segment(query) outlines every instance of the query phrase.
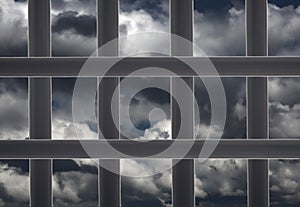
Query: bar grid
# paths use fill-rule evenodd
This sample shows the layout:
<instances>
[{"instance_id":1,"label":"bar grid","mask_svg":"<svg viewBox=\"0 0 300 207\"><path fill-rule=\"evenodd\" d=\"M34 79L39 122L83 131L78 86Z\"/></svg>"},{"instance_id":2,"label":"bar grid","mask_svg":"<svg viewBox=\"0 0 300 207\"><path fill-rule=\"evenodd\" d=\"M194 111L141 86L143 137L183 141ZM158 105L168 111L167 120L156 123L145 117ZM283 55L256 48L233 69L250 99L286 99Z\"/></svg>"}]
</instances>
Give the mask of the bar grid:
<instances>
[{"instance_id":1,"label":"bar grid","mask_svg":"<svg viewBox=\"0 0 300 207\"><path fill-rule=\"evenodd\" d=\"M248 138L258 139L262 139L268 136L268 87L267 89L268 81L267 77L247 77L247 105L248 109L247 120ZM268 46L267 37L267 0L246 0L247 38L247 56L267 56L267 50ZM269 197L268 168L268 160L260 160L248 159L248 207L269 207Z\"/></svg>"},{"instance_id":2,"label":"bar grid","mask_svg":"<svg viewBox=\"0 0 300 207\"><path fill-rule=\"evenodd\" d=\"M119 101L113 103L112 99L115 89L118 90L119 84L119 77L104 77L101 81L98 90L98 125L104 137L99 137L99 139L119 139L119 132L113 121L115 120L119 120ZM120 175L109 171L104 166L113 166L114 172L120 172L120 160L110 159L99 160L99 177L99 207L120 207ZM98 48L100 48L107 43L114 39L118 38L119 25L118 24L118 14L119 8L118 0L97 0L98 32L97 31L98 39ZM102 52L102 54L98 54L99 57L108 56L118 56L118 45L114 45L115 47L111 50Z\"/></svg>"},{"instance_id":3,"label":"bar grid","mask_svg":"<svg viewBox=\"0 0 300 207\"><path fill-rule=\"evenodd\" d=\"M29 129L30 139L37 139L50 140L52 135L51 126L51 78L47 77L39 78L39 77L29 78L29 106L29 122L30 124ZM28 4L29 24L29 56L34 57L50 57L51 53L50 38L50 0L29 0ZM52 160L50 159L43 160L35 159L30 159L30 201L31 207L52 207Z\"/></svg>"},{"instance_id":4,"label":"bar grid","mask_svg":"<svg viewBox=\"0 0 300 207\"><path fill-rule=\"evenodd\" d=\"M51 48L50 41L50 0L29 0L29 50L30 58L0 58L0 76L13 77L30 77L30 140L22 141L0 141L0 158L8 158L30 159L31 195L30 202L32 207L52 207L52 158L90 158L82 147L80 141L71 140L51 140L51 81L51 77L76 77L87 58L50 58ZM267 76L300 76L300 57L267 57L267 0L246 0L247 25L247 55L263 57L210 57L220 76L247 76L248 126L248 140L221 140L211 158L248 158L248 207L269 207L268 158L300 158L300 140L268 140ZM111 93L110 89L118 86L120 76L125 76L136 68L154 66L171 69L186 80L193 89L193 76L197 76L186 65L171 57L161 58L126 58L115 65L101 84L98 96L99 100L99 128L103 130L104 137L99 137L99 140L85 140L86 144L98 145L100 150L105 137L111 145L128 155L136 157L145 157L153 155L157 158L176 158L176 152L160 157L157 153L166 148L175 141L180 142L183 146L193 141L193 146L184 159L173 168L173 207L194 207L194 158L198 158L204 141L200 140L193 140L193 132L187 129L190 140L177 140L155 141L147 143L132 142L127 140L114 140L119 138L119 133L110 120L112 114L102 111L106 106L110 105ZM118 37L118 0L97 0L98 32L98 43L99 47L111 40ZM170 0L171 8L171 32L192 41L193 21L193 0ZM99 207L120 207L120 177L100 168L99 173L100 200ZM113 154L109 155L100 153L94 156L103 162L107 162L119 168L119 159L127 157L119 157ZM171 43L172 55L185 56L192 56L192 48L176 48L176 43ZM98 54L101 58L94 57L93 62L98 65L106 61L114 61L113 57L105 58L105 56L118 56L118 48L116 44L116 50L109 54ZM179 126L176 106L173 103L172 122L174 126ZM202 59L194 57L184 57L193 61ZM100 73L95 72L90 74L90 77L97 77ZM176 85L176 80L172 77L173 92ZM172 132L176 135L176 130L173 126ZM214 74L203 74L203 76L211 76ZM119 110L118 103L114 109Z\"/></svg>"},{"instance_id":5,"label":"bar grid","mask_svg":"<svg viewBox=\"0 0 300 207\"><path fill-rule=\"evenodd\" d=\"M194 105L193 100L193 96L191 97L189 93L182 91L179 78L173 77L171 80L172 88L170 89L173 96L174 97L181 97L182 103L177 103L174 98L172 98L171 112L172 116L172 139L186 139L186 137L194 137L193 128L193 111ZM173 160L172 177L173 190L172 203L173 207L194 207L195 203L194 190L194 159L185 159L183 160ZM193 41L193 0L170 0L171 16L171 33L188 40L191 42ZM171 41L171 55L176 56L193 56L193 49L190 44L184 48L172 38ZM194 90L193 81L193 77L185 77L183 79L192 92ZM178 132L181 127L182 131Z\"/></svg>"}]
</instances>

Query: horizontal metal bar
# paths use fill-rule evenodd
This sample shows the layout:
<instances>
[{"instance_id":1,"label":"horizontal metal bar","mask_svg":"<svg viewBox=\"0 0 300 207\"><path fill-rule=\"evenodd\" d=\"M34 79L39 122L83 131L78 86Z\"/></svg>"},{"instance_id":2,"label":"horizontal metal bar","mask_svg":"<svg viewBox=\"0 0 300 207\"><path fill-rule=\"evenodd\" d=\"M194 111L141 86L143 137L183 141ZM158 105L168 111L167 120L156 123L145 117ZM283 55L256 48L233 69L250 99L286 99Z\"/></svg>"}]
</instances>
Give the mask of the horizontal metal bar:
<instances>
[{"instance_id":1,"label":"horizontal metal bar","mask_svg":"<svg viewBox=\"0 0 300 207\"><path fill-rule=\"evenodd\" d=\"M29 158L39 158L43 159L48 158L102 158L106 159L113 158L128 158L132 157L141 158L145 158L152 156L151 158L182 158L178 156L178 150L170 150L162 155L159 153L167 149L175 142L180 149L188 146L192 146L184 158L199 158L199 154L204 144L204 140L158 140L147 142L141 142L130 140L110 140L108 141L102 140L25 140L21 141L17 140L2 140L0 143L0 158L24 159ZM294 158L300 158L300 140L243 140L220 140L215 150L210 157L213 158ZM90 157L83 146L97 149ZM111 145L116 151L107 151L107 143ZM207 139L206 144L215 144L216 141ZM117 151L123 153L121 156Z\"/></svg>"},{"instance_id":2,"label":"horizontal metal bar","mask_svg":"<svg viewBox=\"0 0 300 207\"><path fill-rule=\"evenodd\" d=\"M300 57L212 57L210 59L221 76L295 76L300 75L299 64L300 66ZM149 67L159 67L168 69L180 76L196 76L195 72L190 69L183 61L189 61L192 63L199 65L199 71L203 68L208 68L208 62L206 58L186 57L180 57L180 60L172 57L151 57L147 58L137 57L131 57L120 60L120 58L106 57L96 58L90 58L90 62L94 69L90 72L84 75L87 76L103 76L104 66L119 60L105 76L125 76L137 69ZM88 58L0 58L0 76L77 76L87 59ZM158 74L155 70L147 76L162 76L161 72ZM202 76L216 76L216 74L209 72L203 72ZM170 76L167 72L165 76Z\"/></svg>"}]
</instances>

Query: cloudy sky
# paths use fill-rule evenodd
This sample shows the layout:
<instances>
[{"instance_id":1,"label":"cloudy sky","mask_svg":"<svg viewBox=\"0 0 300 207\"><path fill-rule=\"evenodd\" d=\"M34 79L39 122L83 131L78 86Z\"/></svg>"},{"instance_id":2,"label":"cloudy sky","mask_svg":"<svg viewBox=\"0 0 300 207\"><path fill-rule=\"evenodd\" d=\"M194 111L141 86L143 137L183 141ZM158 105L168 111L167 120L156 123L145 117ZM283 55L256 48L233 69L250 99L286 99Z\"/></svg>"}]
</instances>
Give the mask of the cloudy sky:
<instances>
[{"instance_id":1,"label":"cloudy sky","mask_svg":"<svg viewBox=\"0 0 300 207\"><path fill-rule=\"evenodd\" d=\"M0 78L0 135L0 139L23 139L27 138L29 134L28 129L28 78Z\"/></svg>"},{"instance_id":2,"label":"cloudy sky","mask_svg":"<svg viewBox=\"0 0 300 207\"><path fill-rule=\"evenodd\" d=\"M170 103L170 78L128 78L122 80L123 84L120 89L120 109L121 115L120 123L122 138L134 139L136 140L171 139ZM144 206L155 207L170 206L172 202L171 191L171 170L167 170L171 165L171 160L155 160L121 160L121 172L123 175L121 181L121 199L122 207L133 207ZM164 90L156 88L149 88L150 83L158 87L166 89ZM145 87L147 88L138 92L134 90ZM129 110L129 117L124 114ZM128 177L129 174L133 177ZM140 177L144 175L146 177Z\"/></svg>"},{"instance_id":3,"label":"cloudy sky","mask_svg":"<svg viewBox=\"0 0 300 207\"><path fill-rule=\"evenodd\" d=\"M225 139L228 138L237 138L241 139L246 138L246 78L234 78L224 77L221 79L224 86L226 98L227 106L227 113L224 131L220 130L220 126L212 126L211 130L211 138L216 138L221 137ZM195 81L195 92L196 104L198 104L199 112L199 117L195 117L195 131L198 131L197 138L206 138L208 131L210 127L211 117L211 105L209 97L208 92L200 78L196 78Z\"/></svg>"},{"instance_id":4,"label":"cloudy sky","mask_svg":"<svg viewBox=\"0 0 300 207\"><path fill-rule=\"evenodd\" d=\"M194 11L194 42L208 55L214 55L236 56L245 55L245 4L244 0L195 0ZM96 50L96 0L51 0L52 44L53 56L88 56ZM299 35L300 24L299 20L300 16L299 0L269 0L268 11L269 20L268 24L269 28L269 55L299 55L300 50ZM137 0L120 0L119 27L120 35L132 34L143 31L160 32L168 32L170 28L169 21L169 0L163 0L145 1ZM27 5L26 1L20 0L6 0L0 2L0 56L27 56L27 31L28 17ZM124 38L120 46L121 54L130 54L139 52L139 46L148 49L158 49L165 54L169 54L169 42L164 39L157 38L155 41L150 42L143 39L135 39L134 41Z\"/></svg>"},{"instance_id":5,"label":"cloudy sky","mask_svg":"<svg viewBox=\"0 0 300 207\"><path fill-rule=\"evenodd\" d=\"M245 56L245 0L195 0L194 13L194 42L208 55ZM96 50L96 0L51 0L52 56L88 56ZM136 83L131 86L121 88L121 131L125 137L133 139L171 139L170 106L170 98L167 92L151 88L141 91L129 100ZM203 163L196 162L196 205L200 207L219 207L221 202L229 206L244 206L246 199L246 162L241 160L210 160ZM53 188L55 206L97 206L97 169L94 163L87 160L60 160L54 162ZM287 137L294 138L300 136L299 125L300 101L295 94L299 94L300 82L299 78L271 78L269 83L270 93L270 138ZM300 51L299 33L300 27L300 0L270 0L268 6L269 24L269 55L299 55ZM0 78L0 139L25 139L28 135L28 92L27 79ZM169 32L169 0L120 0L119 26L120 36L131 35L141 31L158 32ZM88 117L81 123L72 124L71 103L75 79L69 78L53 79L52 125L54 138L70 139L76 137L75 126L79 136L97 139L97 125ZM27 30L28 18L27 3L23 0L2 0L0 4L0 57L11 56L27 56ZM139 206L170 206L172 198L171 189L171 171L167 170L156 175L142 178L130 178L122 175L122 203L124 207ZM28 161L6 161L0 160L0 206L16 207L28 206L29 192ZM271 204L275 207L294 207L299 205L298 184L299 179L294 172L300 170L298 161L272 161L270 165L271 183ZM223 138L246 138L245 78L222 78L226 91L228 115ZM120 45L120 55L130 55L149 50L169 54L169 42L165 38L147 39L139 39L124 38ZM121 160L121 169L123 173L150 174L156 172L158 167L170 165L170 160ZM196 122L203 133L198 135L199 139L205 136L210 119L210 105L207 93L199 79L196 83L196 98L200 106L201 122ZM143 83L149 82L169 85L169 79L148 78L136 80ZM139 131L135 130L124 118L127 101L129 101L130 120ZM96 84L96 79L87 79L85 91L90 91ZM215 134L221 133L216 126ZM16 188L15 181L21 188Z\"/></svg>"},{"instance_id":6,"label":"cloudy sky","mask_svg":"<svg viewBox=\"0 0 300 207\"><path fill-rule=\"evenodd\" d=\"M96 35L96 0L76 0L72 1L62 0L51 0L51 10L52 32L52 56L89 56L95 52L97 44Z\"/></svg>"},{"instance_id":7,"label":"cloudy sky","mask_svg":"<svg viewBox=\"0 0 300 207\"><path fill-rule=\"evenodd\" d=\"M152 51L166 55L170 55L170 47L168 38L162 34L162 36L156 35L154 39L151 39L151 34L150 36L146 35L139 36L134 34L141 32L165 32L165 33L170 31L169 14L169 0L153 0L149 1L137 0L120 0L119 25L119 32L121 37L123 36L130 35L125 38L123 37L120 43L120 55L134 55L148 51Z\"/></svg>"},{"instance_id":8,"label":"cloudy sky","mask_svg":"<svg viewBox=\"0 0 300 207\"><path fill-rule=\"evenodd\" d=\"M132 139L137 138L153 139L162 138L171 138L170 109L170 78L126 78L123 85L121 82L120 95L120 120L121 134L125 137ZM164 133L159 134L157 130L159 128L165 128ZM148 87L152 84L158 88ZM159 89L163 87L166 91ZM140 91L142 87L147 87ZM129 117L125 114L129 112Z\"/></svg>"},{"instance_id":9,"label":"cloudy sky","mask_svg":"<svg viewBox=\"0 0 300 207\"><path fill-rule=\"evenodd\" d=\"M133 160L134 159L128 160L121 160L121 173L128 176L121 176L121 203L122 207L137 207L141 206L150 207L170 207L172 203L171 183L172 181L171 171L168 166L171 166L171 160ZM166 169L162 172L158 173L161 169ZM129 174L132 177L128 177Z\"/></svg>"},{"instance_id":10,"label":"cloudy sky","mask_svg":"<svg viewBox=\"0 0 300 207\"><path fill-rule=\"evenodd\" d=\"M53 206L56 207L66 207L64 206L73 207L98 207L98 167L96 161L92 160L84 159L79 160L53 160L53 167Z\"/></svg>"},{"instance_id":11,"label":"cloudy sky","mask_svg":"<svg viewBox=\"0 0 300 207\"><path fill-rule=\"evenodd\" d=\"M270 114L269 112L270 120L270 138L298 138L300 135L300 97L296 94L299 94L300 90L300 78L269 78L269 108Z\"/></svg>"},{"instance_id":12,"label":"cloudy sky","mask_svg":"<svg viewBox=\"0 0 300 207\"><path fill-rule=\"evenodd\" d=\"M245 4L244 0L195 0L194 9L194 42L202 49L204 53L210 56L245 56Z\"/></svg>"},{"instance_id":13,"label":"cloudy sky","mask_svg":"<svg viewBox=\"0 0 300 207\"><path fill-rule=\"evenodd\" d=\"M218 159L209 159L204 162L200 162L200 160L195 160L195 185L196 207L247 207L247 160L234 160L226 159L228 160Z\"/></svg>"},{"instance_id":14,"label":"cloudy sky","mask_svg":"<svg viewBox=\"0 0 300 207\"><path fill-rule=\"evenodd\" d=\"M300 179L299 175L300 165L300 160L271 160L269 165L271 170L269 171L270 177L270 207L296 207L300 205Z\"/></svg>"},{"instance_id":15,"label":"cloudy sky","mask_svg":"<svg viewBox=\"0 0 300 207\"><path fill-rule=\"evenodd\" d=\"M5 0L0 2L0 57L7 56L27 56L27 39L28 17L28 9L26 1Z\"/></svg>"},{"instance_id":16,"label":"cloudy sky","mask_svg":"<svg viewBox=\"0 0 300 207\"><path fill-rule=\"evenodd\" d=\"M95 118L88 115L86 117L82 117L82 121L79 123L74 123L72 113L72 99L76 78L53 78L52 83L52 135L53 139L98 139L98 129L96 121L95 123ZM96 92L97 82L97 78L82 78L80 84L85 88L81 88L84 92L83 96L79 99L82 113L83 112L89 109L85 101L84 95L88 95Z\"/></svg>"},{"instance_id":17,"label":"cloudy sky","mask_svg":"<svg viewBox=\"0 0 300 207\"><path fill-rule=\"evenodd\" d=\"M269 55L283 55L281 56L290 55L294 55L292 56L300 55L300 36L299 32L300 26L300 0L269 0L268 20L269 20L268 24L269 28L268 35L269 33Z\"/></svg>"},{"instance_id":18,"label":"cloudy sky","mask_svg":"<svg viewBox=\"0 0 300 207\"><path fill-rule=\"evenodd\" d=\"M29 207L29 169L29 160L0 160L0 207Z\"/></svg>"}]
</instances>

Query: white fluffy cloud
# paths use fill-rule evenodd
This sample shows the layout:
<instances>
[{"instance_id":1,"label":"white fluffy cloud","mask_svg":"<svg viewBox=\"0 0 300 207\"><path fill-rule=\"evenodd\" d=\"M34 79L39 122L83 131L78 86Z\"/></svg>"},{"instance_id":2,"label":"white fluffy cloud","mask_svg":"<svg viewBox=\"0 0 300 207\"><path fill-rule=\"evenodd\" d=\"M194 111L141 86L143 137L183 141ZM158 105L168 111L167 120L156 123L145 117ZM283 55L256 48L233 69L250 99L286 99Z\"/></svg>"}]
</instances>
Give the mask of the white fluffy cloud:
<instances>
[{"instance_id":1,"label":"white fluffy cloud","mask_svg":"<svg viewBox=\"0 0 300 207\"><path fill-rule=\"evenodd\" d=\"M156 34L154 35L150 33L148 34L143 34L139 35L139 33L144 32L162 32L169 33L169 22L168 17L164 16L159 20L155 20L150 14L143 10L134 10L130 12L120 12L119 20L120 22L120 34L121 38L120 45L120 55L135 55L140 52L149 52L161 53L166 55L170 54L169 46L168 35L160 34L162 35ZM124 35L129 35L126 37L121 37Z\"/></svg>"},{"instance_id":2,"label":"white fluffy cloud","mask_svg":"<svg viewBox=\"0 0 300 207\"><path fill-rule=\"evenodd\" d=\"M165 119L158 122L152 127L148 129L146 129L144 135L136 139L142 140L146 140L161 139L172 139L171 130L171 120L167 120Z\"/></svg>"},{"instance_id":3,"label":"white fluffy cloud","mask_svg":"<svg viewBox=\"0 0 300 207\"><path fill-rule=\"evenodd\" d=\"M62 119L53 119L52 128L53 126L52 132L53 138L56 139L98 139L98 135L95 131L91 130L87 123L74 123L71 121L66 120Z\"/></svg>"},{"instance_id":4,"label":"white fluffy cloud","mask_svg":"<svg viewBox=\"0 0 300 207\"><path fill-rule=\"evenodd\" d=\"M208 125L204 123L202 124L198 124L195 128L195 133L197 134L197 138L205 138L203 139L210 138L218 138L222 137L223 133L223 131L219 126L215 125L214 126Z\"/></svg>"},{"instance_id":5,"label":"white fluffy cloud","mask_svg":"<svg viewBox=\"0 0 300 207\"><path fill-rule=\"evenodd\" d=\"M269 51L270 55L300 55L300 32L299 34L300 26L300 6L296 7L292 6L287 6L281 8L273 4L268 4L268 15L269 23L268 21L269 33Z\"/></svg>"},{"instance_id":6,"label":"white fluffy cloud","mask_svg":"<svg viewBox=\"0 0 300 207\"><path fill-rule=\"evenodd\" d=\"M29 203L29 176L28 174L20 173L20 169L16 167L12 167L7 165L8 164L0 163L0 187L4 188L5 194L13 200L14 201L6 201L9 203L6 203L5 199L1 196L5 196L3 190L1 188L0 200L0 206L10 206L11 202L14 204L18 204L21 205L27 203ZM1 205L2 202L3 205Z\"/></svg>"}]
</instances>

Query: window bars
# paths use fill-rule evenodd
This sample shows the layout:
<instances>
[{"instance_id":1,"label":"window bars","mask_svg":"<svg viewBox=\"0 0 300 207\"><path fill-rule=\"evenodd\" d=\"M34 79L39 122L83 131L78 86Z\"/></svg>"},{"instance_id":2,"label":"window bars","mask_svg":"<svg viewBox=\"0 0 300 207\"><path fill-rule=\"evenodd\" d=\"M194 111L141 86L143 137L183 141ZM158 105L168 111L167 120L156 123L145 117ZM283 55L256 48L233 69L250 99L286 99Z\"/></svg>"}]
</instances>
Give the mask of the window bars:
<instances>
[{"instance_id":1,"label":"window bars","mask_svg":"<svg viewBox=\"0 0 300 207\"><path fill-rule=\"evenodd\" d=\"M29 0L29 46L30 56L40 58L0 58L0 76L30 76L30 140L17 141L9 140L0 142L0 158L31 158L30 166L31 182L31 207L52 207L52 167L51 158L89 158L80 142L99 147L98 153L93 158L103 159L119 169L119 158L127 158L114 154L103 154L101 150L103 136L96 140L51 140L51 77L68 76L76 76L87 58L50 58L50 0ZM248 76L248 127L248 140L221 140L211 156L213 158L249 158L248 171L248 207L267 207L269 202L268 193L268 158L300 158L300 140L267 140L268 136L267 80L266 76L281 76L300 75L299 65L300 57L267 57L267 13L267 0L248 0L246 5L247 15L247 56L265 56L263 57L215 57L210 58L221 76ZM119 134L113 126L110 112L102 110L111 104L112 91L107 89L117 87L120 76L125 76L137 67L156 67L168 68L184 78L191 86L195 75L185 64L169 57L155 58L126 58L114 66L105 79L101 82L99 96L99 126L105 136L110 138L119 139ZM193 146L184 159L173 168L173 207L194 207L194 181L193 158L198 158L204 140L177 140L183 147L193 141ZM118 0L98 0L98 43L99 47L118 36ZM153 155L159 158L176 158L176 152L170 152L163 157L158 157L158 153L172 144L174 140L155 141L144 143L125 140L108 140L110 144L123 153L137 157ZM171 0L171 32L192 41L192 0ZM100 168L100 207L120 207L120 176ZM176 43L172 42L172 54L180 56L192 55L191 48L177 49ZM173 110L172 119L173 128L171 132L176 133L176 126L178 126L178 114ZM185 137L193 138L192 126L185 126L187 130ZM176 93L176 78L172 78L173 87L172 93ZM104 58L100 61L114 61L113 58ZM118 55L117 46L114 54L100 54L104 55ZM200 59L195 57L183 57L191 60ZM118 111L118 103L114 103L114 108ZM96 77L100 74L95 73L88 75ZM100 59L94 58L95 64ZM189 113L188 106L185 110ZM214 74L203 74L209 76Z\"/></svg>"}]
</instances>

